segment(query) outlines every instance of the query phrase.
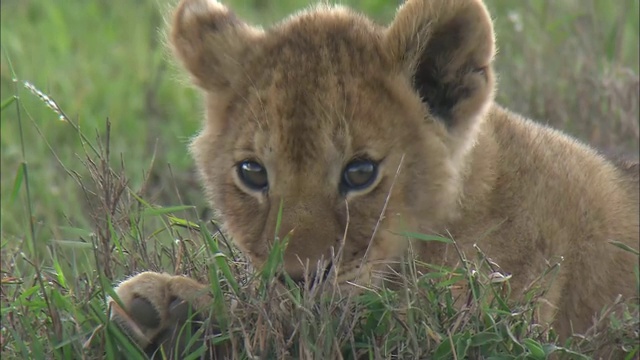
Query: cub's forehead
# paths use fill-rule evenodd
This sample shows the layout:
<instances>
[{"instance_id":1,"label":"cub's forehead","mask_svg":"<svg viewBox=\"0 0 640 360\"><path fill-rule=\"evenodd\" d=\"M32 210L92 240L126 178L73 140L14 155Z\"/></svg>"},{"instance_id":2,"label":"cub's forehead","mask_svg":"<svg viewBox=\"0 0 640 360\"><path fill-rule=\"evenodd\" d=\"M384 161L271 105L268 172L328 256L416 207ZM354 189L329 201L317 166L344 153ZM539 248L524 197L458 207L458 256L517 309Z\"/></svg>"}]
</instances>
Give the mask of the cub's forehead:
<instances>
[{"instance_id":1,"label":"cub's forehead","mask_svg":"<svg viewBox=\"0 0 640 360\"><path fill-rule=\"evenodd\" d=\"M305 163L316 154L325 154L329 152L346 153L363 151L370 136L363 127L379 134L384 129L377 129L375 119L384 115L375 109L390 101L385 85L387 61L380 45L381 29L369 20L346 9L321 7L295 16L268 30L260 51L251 68L247 69L248 78L244 97L249 104L246 114L258 120L251 126L260 140L252 147L261 147L288 157L292 163ZM357 124L364 121L368 124Z\"/></svg>"},{"instance_id":2,"label":"cub's forehead","mask_svg":"<svg viewBox=\"0 0 640 360\"><path fill-rule=\"evenodd\" d=\"M308 75L304 78L321 78L323 74L362 74L384 65L385 58L381 43L382 29L363 16L345 8L339 7L318 6L310 10L293 16L268 30L262 45L261 57L264 61L265 71L281 72L289 77Z\"/></svg>"},{"instance_id":3,"label":"cub's forehead","mask_svg":"<svg viewBox=\"0 0 640 360\"><path fill-rule=\"evenodd\" d=\"M358 155L377 157L386 152L387 148L372 148L371 144L375 142L382 146L381 138L393 137L397 129L389 128L389 124L404 117L403 111L385 82L385 78L377 75L368 77L350 74L323 73L322 77L283 75L271 79L265 90L249 96L250 107L244 111L245 116L255 117L256 121L243 121L248 126L242 131L256 134L248 139L254 144L247 144L258 152L266 151L295 165L303 165L319 155L329 162L339 160L333 154L341 154L347 158Z\"/></svg>"}]
</instances>

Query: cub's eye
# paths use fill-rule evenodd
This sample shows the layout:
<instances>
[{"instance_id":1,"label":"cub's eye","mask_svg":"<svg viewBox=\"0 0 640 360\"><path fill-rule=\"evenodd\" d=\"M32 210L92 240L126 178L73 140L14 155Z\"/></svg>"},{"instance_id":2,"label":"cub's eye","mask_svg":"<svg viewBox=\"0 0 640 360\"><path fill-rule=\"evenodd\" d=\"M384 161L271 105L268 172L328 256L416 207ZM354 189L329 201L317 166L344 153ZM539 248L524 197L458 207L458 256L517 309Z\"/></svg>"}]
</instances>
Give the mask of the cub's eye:
<instances>
[{"instance_id":1,"label":"cub's eye","mask_svg":"<svg viewBox=\"0 0 640 360\"><path fill-rule=\"evenodd\" d=\"M250 160L246 160L237 164L237 169L239 178L244 184L244 185L253 190L260 191L266 189L268 185L268 178L266 169L262 165L255 161Z\"/></svg>"},{"instance_id":2,"label":"cub's eye","mask_svg":"<svg viewBox=\"0 0 640 360\"><path fill-rule=\"evenodd\" d=\"M377 173L377 163L366 159L356 159L347 164L343 173L342 186L346 191L355 190L360 190L365 188L372 184L376 177Z\"/></svg>"}]
</instances>

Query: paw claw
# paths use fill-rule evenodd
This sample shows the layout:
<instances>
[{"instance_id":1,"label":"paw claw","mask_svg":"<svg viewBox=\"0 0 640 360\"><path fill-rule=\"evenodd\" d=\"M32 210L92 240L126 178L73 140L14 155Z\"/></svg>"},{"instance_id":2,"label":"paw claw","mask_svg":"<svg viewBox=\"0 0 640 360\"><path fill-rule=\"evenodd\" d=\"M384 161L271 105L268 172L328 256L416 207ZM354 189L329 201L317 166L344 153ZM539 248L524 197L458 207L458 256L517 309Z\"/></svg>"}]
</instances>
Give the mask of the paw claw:
<instances>
[{"instance_id":1,"label":"paw claw","mask_svg":"<svg viewBox=\"0 0 640 360\"><path fill-rule=\"evenodd\" d=\"M161 322L160 315L148 299L141 297L135 297L129 305L129 311L128 311L135 322L145 327L150 328L156 328L160 326Z\"/></svg>"},{"instance_id":2,"label":"paw claw","mask_svg":"<svg viewBox=\"0 0 640 360\"><path fill-rule=\"evenodd\" d=\"M111 320L115 322L118 326L130 336L138 342L141 347L145 347L152 342L144 333L136 321L130 316L128 312L123 309L117 302L111 299L109 302L109 316Z\"/></svg>"},{"instance_id":3,"label":"paw claw","mask_svg":"<svg viewBox=\"0 0 640 360\"><path fill-rule=\"evenodd\" d=\"M190 305L184 300L178 298L171 302L169 308L169 312L171 317L173 321L179 322L183 322L188 320L193 311Z\"/></svg>"}]
</instances>

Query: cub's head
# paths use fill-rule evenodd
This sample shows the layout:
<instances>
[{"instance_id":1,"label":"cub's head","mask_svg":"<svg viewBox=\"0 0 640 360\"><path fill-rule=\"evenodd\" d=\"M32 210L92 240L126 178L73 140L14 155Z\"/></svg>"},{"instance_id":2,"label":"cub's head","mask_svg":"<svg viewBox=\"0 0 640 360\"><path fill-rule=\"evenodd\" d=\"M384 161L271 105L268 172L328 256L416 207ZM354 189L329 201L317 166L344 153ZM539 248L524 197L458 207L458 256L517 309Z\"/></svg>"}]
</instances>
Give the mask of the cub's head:
<instances>
[{"instance_id":1,"label":"cub's head","mask_svg":"<svg viewBox=\"0 0 640 360\"><path fill-rule=\"evenodd\" d=\"M206 113L203 129L190 146L210 200L225 230L258 267L265 261L275 237L291 236L284 254L285 270L294 278L301 278L305 267L322 272L331 267L337 270L338 281L368 282L386 265L400 259L409 245L401 231L436 231L456 213L467 152L474 144L477 130L493 98L494 77L491 65L494 52L493 31L489 15L480 0L408 0L388 27L380 27L362 16L342 7L317 6L266 30L247 25L224 6L212 0L183 0L174 12L170 40L175 53L204 94ZM276 235L276 222L282 203L281 224ZM330 262L333 253L342 255L339 263Z\"/></svg>"}]
</instances>

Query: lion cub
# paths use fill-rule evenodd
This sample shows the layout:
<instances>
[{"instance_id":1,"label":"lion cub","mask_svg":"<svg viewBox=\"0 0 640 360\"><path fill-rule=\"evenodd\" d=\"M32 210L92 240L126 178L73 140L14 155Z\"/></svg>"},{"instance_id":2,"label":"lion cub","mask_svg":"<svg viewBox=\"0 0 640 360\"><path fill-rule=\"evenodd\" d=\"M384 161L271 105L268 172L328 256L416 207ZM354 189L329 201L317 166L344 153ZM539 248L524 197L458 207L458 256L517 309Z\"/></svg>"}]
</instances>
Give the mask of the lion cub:
<instances>
[{"instance_id":1,"label":"lion cub","mask_svg":"<svg viewBox=\"0 0 640 360\"><path fill-rule=\"evenodd\" d=\"M638 177L624 172L592 149L559 132L511 113L494 102L495 76L492 64L495 52L494 34L489 13L481 0L408 0L388 27L383 27L354 12L340 6L315 6L265 30L245 24L223 5L211 0L181 0L174 13L169 36L173 51L204 93L206 116L202 129L190 146L209 198L224 229L258 268L267 259L281 202L283 207L279 237L292 233L284 255L284 268L293 279L303 279L306 265L315 273L334 271L339 284L376 282L406 255L410 246L421 262L455 265L459 255L444 243L414 241L401 233L445 234L452 237L463 252L471 253L475 243L505 271L513 274L511 285L516 296L556 259L562 259L559 272L547 294L541 321L552 323L562 336L588 329L596 312L620 294L628 298L638 296L633 273L638 258L608 243L614 239L637 249L639 237ZM187 278L147 272L123 282L116 290L125 307L112 315L144 346L151 344L171 325L175 302L185 298L198 308L209 301L205 286ZM340 263L330 261L337 248L341 253Z\"/></svg>"}]
</instances>

